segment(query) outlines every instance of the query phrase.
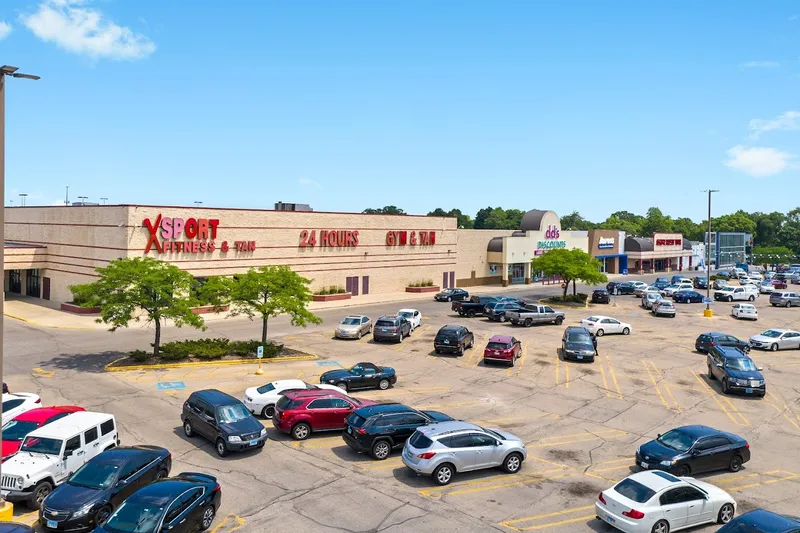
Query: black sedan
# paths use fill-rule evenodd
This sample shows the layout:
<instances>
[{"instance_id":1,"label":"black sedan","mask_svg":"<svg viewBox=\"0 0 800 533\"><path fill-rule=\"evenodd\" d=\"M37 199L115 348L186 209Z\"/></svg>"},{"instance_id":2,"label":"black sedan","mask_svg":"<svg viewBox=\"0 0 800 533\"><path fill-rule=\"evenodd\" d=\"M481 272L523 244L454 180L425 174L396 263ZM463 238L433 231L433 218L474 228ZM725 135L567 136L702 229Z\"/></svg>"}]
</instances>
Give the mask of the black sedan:
<instances>
[{"instance_id":1,"label":"black sedan","mask_svg":"<svg viewBox=\"0 0 800 533\"><path fill-rule=\"evenodd\" d=\"M750 450L747 441L736 435L700 425L692 425L676 428L639 447L636 452L636 464L643 469L654 469L668 471L680 477L692 475L701 472L725 469L735 472L739 471L744 463L750 461Z\"/></svg>"},{"instance_id":2,"label":"black sedan","mask_svg":"<svg viewBox=\"0 0 800 533\"><path fill-rule=\"evenodd\" d=\"M437 301L442 301L446 302L455 301L463 301L469 299L469 294L466 290L457 288L449 288L451 289L446 289L434 295L434 299Z\"/></svg>"},{"instance_id":3,"label":"black sedan","mask_svg":"<svg viewBox=\"0 0 800 533\"><path fill-rule=\"evenodd\" d=\"M744 353L749 353L751 347L747 341L743 341L731 335L718 332L707 332L699 335L695 343L695 348L698 352L707 353L713 346L731 346L740 350Z\"/></svg>"},{"instance_id":4,"label":"black sedan","mask_svg":"<svg viewBox=\"0 0 800 533\"><path fill-rule=\"evenodd\" d=\"M120 532L157 533L165 531L172 533L187 533L208 530L221 503L221 488L215 477L200 473L182 473L175 477L163 479L145 486L133 494L110 516L105 524L94 530L95 533L116 533Z\"/></svg>"},{"instance_id":5,"label":"black sedan","mask_svg":"<svg viewBox=\"0 0 800 533\"><path fill-rule=\"evenodd\" d=\"M341 386L343 384L346 390L370 388L377 388L385 390L396 383L397 379L396 374L394 369L390 367L380 367L368 362L361 362L348 369L344 369L334 370L323 373L320 377L320 383Z\"/></svg>"},{"instance_id":6,"label":"black sedan","mask_svg":"<svg viewBox=\"0 0 800 533\"><path fill-rule=\"evenodd\" d=\"M12 522L0 522L0 533L36 533L33 528L24 524Z\"/></svg>"},{"instance_id":7,"label":"black sedan","mask_svg":"<svg viewBox=\"0 0 800 533\"><path fill-rule=\"evenodd\" d=\"M118 447L104 452L90 460L77 470L66 482L55 489L45 500L40 509L40 522L45 531L89 531L105 522L111 514L124 500L138 489L154 481L168 477L171 466L171 455L168 450L154 446L144 446Z\"/></svg>"},{"instance_id":8,"label":"black sedan","mask_svg":"<svg viewBox=\"0 0 800 533\"><path fill-rule=\"evenodd\" d=\"M620 295L631 295L635 293L636 287L630 282L623 282L616 285L615 292Z\"/></svg>"},{"instance_id":9,"label":"black sedan","mask_svg":"<svg viewBox=\"0 0 800 533\"><path fill-rule=\"evenodd\" d=\"M673 300L677 303L702 303L704 298L702 294L696 291L688 290L682 290L674 293L673 296Z\"/></svg>"},{"instance_id":10,"label":"black sedan","mask_svg":"<svg viewBox=\"0 0 800 533\"><path fill-rule=\"evenodd\" d=\"M762 509L757 509L737 517L716 532L719 533L796 533L800 532L800 519L794 517L784 516Z\"/></svg>"},{"instance_id":11,"label":"black sedan","mask_svg":"<svg viewBox=\"0 0 800 533\"><path fill-rule=\"evenodd\" d=\"M592 294L591 299L591 303L606 303L606 304L610 302L610 295L608 289L595 289Z\"/></svg>"},{"instance_id":12,"label":"black sedan","mask_svg":"<svg viewBox=\"0 0 800 533\"><path fill-rule=\"evenodd\" d=\"M698 276L693 279L693 284L696 289L707 289L708 287L708 280L706 277L702 277Z\"/></svg>"}]
</instances>

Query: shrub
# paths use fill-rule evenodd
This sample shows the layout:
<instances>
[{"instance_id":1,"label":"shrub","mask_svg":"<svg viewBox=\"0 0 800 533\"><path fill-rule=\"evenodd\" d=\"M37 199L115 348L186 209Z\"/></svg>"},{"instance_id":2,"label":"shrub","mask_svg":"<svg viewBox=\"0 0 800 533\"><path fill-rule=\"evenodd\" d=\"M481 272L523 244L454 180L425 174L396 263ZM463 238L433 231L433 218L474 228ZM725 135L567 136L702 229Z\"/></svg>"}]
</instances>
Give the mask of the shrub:
<instances>
[{"instance_id":1,"label":"shrub","mask_svg":"<svg viewBox=\"0 0 800 533\"><path fill-rule=\"evenodd\" d=\"M413 288L424 287L429 287L433 286L433 281L430 279L426 280L419 280L411 282L408 286Z\"/></svg>"},{"instance_id":2,"label":"shrub","mask_svg":"<svg viewBox=\"0 0 800 533\"><path fill-rule=\"evenodd\" d=\"M557 304L562 303L576 303L583 304L587 301L588 295L583 293L579 293L575 295L567 295L565 299L560 296L555 296L547 298L546 301Z\"/></svg>"},{"instance_id":3,"label":"shrub","mask_svg":"<svg viewBox=\"0 0 800 533\"><path fill-rule=\"evenodd\" d=\"M725 276L717 275L711 275L710 278L711 281L720 280L727 280L729 279Z\"/></svg>"},{"instance_id":4,"label":"shrub","mask_svg":"<svg viewBox=\"0 0 800 533\"><path fill-rule=\"evenodd\" d=\"M343 294L347 292L344 286L340 285L336 287L337 294Z\"/></svg>"},{"instance_id":5,"label":"shrub","mask_svg":"<svg viewBox=\"0 0 800 533\"><path fill-rule=\"evenodd\" d=\"M178 341L163 344L161 348L160 358L167 360L180 360L185 359L191 356L201 359L211 360L212 359L219 359L230 353L229 340L224 338L216 339L205 339Z\"/></svg>"},{"instance_id":6,"label":"shrub","mask_svg":"<svg viewBox=\"0 0 800 533\"><path fill-rule=\"evenodd\" d=\"M138 362L142 362L146 361L150 358L152 354L148 352L141 350L134 350L136 351L130 352L129 357Z\"/></svg>"}]
</instances>

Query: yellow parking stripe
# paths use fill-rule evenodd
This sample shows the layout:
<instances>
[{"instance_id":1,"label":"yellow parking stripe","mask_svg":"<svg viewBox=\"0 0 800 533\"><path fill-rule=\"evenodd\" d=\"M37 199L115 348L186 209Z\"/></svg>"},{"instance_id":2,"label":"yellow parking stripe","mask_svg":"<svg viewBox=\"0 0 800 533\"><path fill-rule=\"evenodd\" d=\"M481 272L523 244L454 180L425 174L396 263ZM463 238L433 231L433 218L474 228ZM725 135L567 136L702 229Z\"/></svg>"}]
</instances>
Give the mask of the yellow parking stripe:
<instances>
[{"instance_id":1,"label":"yellow parking stripe","mask_svg":"<svg viewBox=\"0 0 800 533\"><path fill-rule=\"evenodd\" d=\"M443 496L452 496L482 492L520 485L527 483L535 483L547 480L553 480L576 475L575 473L570 473L554 476L542 475L551 473L564 472L563 468L556 468L548 470L540 471L524 474L519 474L513 477L511 481L501 481L508 478L490 478L455 484L443 487L432 487L418 491L421 495L433 498L440 498Z\"/></svg>"},{"instance_id":2,"label":"yellow parking stripe","mask_svg":"<svg viewBox=\"0 0 800 533\"><path fill-rule=\"evenodd\" d=\"M784 403L779 400L768 391L765 398L768 402L778 412L789 422L797 429L800 429L800 426L793 418L800 420L787 404ZM787 410L792 416L793 417L787 416Z\"/></svg>"},{"instance_id":3,"label":"yellow parking stripe","mask_svg":"<svg viewBox=\"0 0 800 533\"><path fill-rule=\"evenodd\" d=\"M641 362L648 374L655 390L657 391L658 396L665 408L677 411L678 413L682 412L680 407L664 379L663 375L657 367L652 361L642 359ZM675 407L671 407L661 390L662 387L671 400Z\"/></svg>"},{"instance_id":4,"label":"yellow parking stripe","mask_svg":"<svg viewBox=\"0 0 800 533\"><path fill-rule=\"evenodd\" d=\"M719 399L715 391L709 387L709 386L695 371L690 369L689 371L695 378L701 386L701 388L706 394L710 398L712 398L719 407L728 417L734 424L739 425L744 425L739 421L737 420Z\"/></svg>"},{"instance_id":5,"label":"yellow parking stripe","mask_svg":"<svg viewBox=\"0 0 800 533\"><path fill-rule=\"evenodd\" d=\"M556 522L551 522L546 524L523 527L518 527L514 525L526 522L531 522L542 519L557 517L564 517L594 509L594 505L590 505L571 509L543 514L501 522L500 525L516 531L528 531L561 525L573 523L594 518L594 514L561 520Z\"/></svg>"},{"instance_id":6,"label":"yellow parking stripe","mask_svg":"<svg viewBox=\"0 0 800 533\"><path fill-rule=\"evenodd\" d=\"M611 356L607 354L605 357L606 362L610 372L619 399L623 399L623 395L621 392L620 388L614 368L612 364L612 360Z\"/></svg>"},{"instance_id":7,"label":"yellow parking stripe","mask_svg":"<svg viewBox=\"0 0 800 533\"><path fill-rule=\"evenodd\" d=\"M600 432L594 433L586 432L569 435L565 435L539 440L537 444L532 444L528 446L534 448L539 448L551 446L556 446L568 444L588 442L610 438L621 437L629 434L621 430L605 430Z\"/></svg>"},{"instance_id":8,"label":"yellow parking stripe","mask_svg":"<svg viewBox=\"0 0 800 533\"><path fill-rule=\"evenodd\" d=\"M519 377L522 370L527 352L527 344L525 344L522 349L521 355L517 362L516 370L515 367L509 367L506 372L506 376L511 376L513 372L515 377Z\"/></svg>"}]
</instances>

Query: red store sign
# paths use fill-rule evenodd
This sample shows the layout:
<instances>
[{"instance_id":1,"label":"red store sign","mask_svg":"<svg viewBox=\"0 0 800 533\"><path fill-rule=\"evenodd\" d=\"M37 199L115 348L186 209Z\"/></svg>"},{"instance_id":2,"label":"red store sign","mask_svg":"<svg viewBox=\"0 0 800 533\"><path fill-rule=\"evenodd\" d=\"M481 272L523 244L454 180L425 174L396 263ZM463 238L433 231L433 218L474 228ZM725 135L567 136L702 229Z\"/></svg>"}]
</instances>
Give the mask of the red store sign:
<instances>
[{"instance_id":1,"label":"red store sign","mask_svg":"<svg viewBox=\"0 0 800 533\"><path fill-rule=\"evenodd\" d=\"M319 241L317 241L317 230L302 230L300 234L300 247L314 247L318 245L321 247L356 247L359 243L359 230L319 230Z\"/></svg>"},{"instance_id":2,"label":"red store sign","mask_svg":"<svg viewBox=\"0 0 800 533\"><path fill-rule=\"evenodd\" d=\"M149 218L144 219L143 224L148 230L150 234L144 251L146 255L153 247L160 253L172 252L181 253L209 253L215 251L218 246L221 252L227 252L232 248L227 241L223 241L217 246L216 241L219 219L189 218L189 219L165 217L159 213L153 223ZM233 248L237 251L253 251L257 248L255 241L233 241Z\"/></svg>"},{"instance_id":3,"label":"red store sign","mask_svg":"<svg viewBox=\"0 0 800 533\"><path fill-rule=\"evenodd\" d=\"M434 245L436 240L436 236L435 231L409 231L388 231L386 235L386 245L390 246L419 245L423 246Z\"/></svg>"},{"instance_id":4,"label":"red store sign","mask_svg":"<svg viewBox=\"0 0 800 533\"><path fill-rule=\"evenodd\" d=\"M661 246L680 246L682 243L682 239L657 239L656 241L656 245Z\"/></svg>"}]
</instances>

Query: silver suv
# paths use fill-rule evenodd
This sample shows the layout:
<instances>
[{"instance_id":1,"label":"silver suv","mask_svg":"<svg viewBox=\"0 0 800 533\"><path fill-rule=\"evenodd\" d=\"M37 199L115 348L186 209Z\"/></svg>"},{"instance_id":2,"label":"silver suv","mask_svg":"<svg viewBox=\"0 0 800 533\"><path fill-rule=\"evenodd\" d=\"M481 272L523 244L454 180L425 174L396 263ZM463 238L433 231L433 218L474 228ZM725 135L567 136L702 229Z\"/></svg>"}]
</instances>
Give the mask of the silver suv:
<instances>
[{"instance_id":1,"label":"silver suv","mask_svg":"<svg viewBox=\"0 0 800 533\"><path fill-rule=\"evenodd\" d=\"M420 427L406 442L402 454L402 460L408 468L421 475L431 475L438 485L447 485L457 473L497 467L502 467L506 473L518 473L527 455L525 444L520 438L510 433L496 429L485 429L479 426L461 421L449 421Z\"/></svg>"},{"instance_id":2,"label":"silver suv","mask_svg":"<svg viewBox=\"0 0 800 533\"><path fill-rule=\"evenodd\" d=\"M800 306L800 297L796 292L780 291L771 293L769 301L772 306L786 306L784 307Z\"/></svg>"}]
</instances>

